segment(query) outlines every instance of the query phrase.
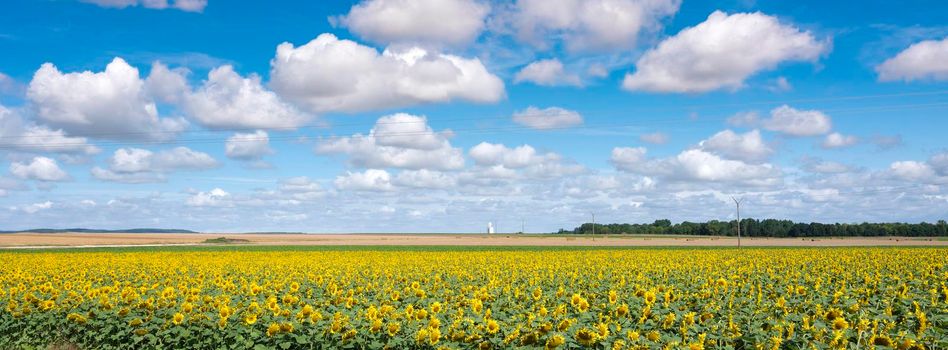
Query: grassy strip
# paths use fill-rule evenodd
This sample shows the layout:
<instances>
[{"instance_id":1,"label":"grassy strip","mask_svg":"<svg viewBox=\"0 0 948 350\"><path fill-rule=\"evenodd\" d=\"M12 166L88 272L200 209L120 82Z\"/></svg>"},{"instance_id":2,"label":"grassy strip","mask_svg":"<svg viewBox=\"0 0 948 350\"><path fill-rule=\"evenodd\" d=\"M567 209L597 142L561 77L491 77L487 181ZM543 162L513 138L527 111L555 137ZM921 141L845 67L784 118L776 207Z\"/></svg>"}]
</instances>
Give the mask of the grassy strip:
<instances>
[{"instance_id":1,"label":"grassy strip","mask_svg":"<svg viewBox=\"0 0 948 350\"><path fill-rule=\"evenodd\" d=\"M8 249L0 248L0 253L74 253L79 252L98 253L105 252L124 253L147 252L228 252L235 251L258 252L273 252L286 251L290 252L351 251L355 252L364 251L409 251L418 252L469 251L474 252L489 251L583 251L624 250L731 250L738 251L737 247L729 246L456 246L400 245L341 245L331 246L309 245L242 245L157 246L135 247L64 247L48 248ZM740 248L746 250L838 249L857 249L880 248L907 249L948 249L948 247L932 246L901 246L882 245L878 246L834 246L828 247L806 246L769 246L747 247Z\"/></svg>"}]
</instances>

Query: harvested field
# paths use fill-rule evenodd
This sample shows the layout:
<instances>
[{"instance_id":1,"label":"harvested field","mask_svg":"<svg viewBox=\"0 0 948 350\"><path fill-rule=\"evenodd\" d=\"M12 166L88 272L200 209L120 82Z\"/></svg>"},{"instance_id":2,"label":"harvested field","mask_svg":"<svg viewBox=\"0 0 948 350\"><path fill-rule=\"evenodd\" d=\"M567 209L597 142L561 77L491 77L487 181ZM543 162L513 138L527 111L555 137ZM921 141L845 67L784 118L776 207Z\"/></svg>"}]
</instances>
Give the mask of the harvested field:
<instances>
[{"instance_id":1,"label":"harvested field","mask_svg":"<svg viewBox=\"0 0 948 350\"><path fill-rule=\"evenodd\" d=\"M220 233L186 234L142 233L132 234L60 233L16 233L12 234L0 234L0 247L48 247L191 245L203 245L207 239L222 237L245 240L244 245L324 245L328 246L351 245L430 246L685 246L737 246L737 239L732 237L654 236L613 235L607 236L545 235L531 235L438 234L238 234ZM740 242L745 246L948 246L948 240L936 238L894 237L824 237L820 238L743 238Z\"/></svg>"}]
</instances>

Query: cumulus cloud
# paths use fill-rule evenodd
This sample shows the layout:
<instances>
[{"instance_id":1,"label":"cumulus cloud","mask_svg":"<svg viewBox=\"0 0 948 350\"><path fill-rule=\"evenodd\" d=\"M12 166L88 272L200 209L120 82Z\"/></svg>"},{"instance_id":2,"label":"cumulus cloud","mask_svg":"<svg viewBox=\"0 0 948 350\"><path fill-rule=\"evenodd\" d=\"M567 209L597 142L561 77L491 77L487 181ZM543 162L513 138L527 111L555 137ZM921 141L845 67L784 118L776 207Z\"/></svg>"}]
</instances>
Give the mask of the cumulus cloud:
<instances>
[{"instance_id":1,"label":"cumulus cloud","mask_svg":"<svg viewBox=\"0 0 948 350\"><path fill-rule=\"evenodd\" d=\"M545 178L576 174L584 172L585 168L580 165L565 162L561 155L552 152L540 153L530 145L523 145L511 148L505 145L482 142L469 150L469 155L480 169L476 170L477 175L487 178L516 178L518 169L523 176L530 178Z\"/></svg>"},{"instance_id":2,"label":"cumulus cloud","mask_svg":"<svg viewBox=\"0 0 948 350\"><path fill-rule=\"evenodd\" d=\"M202 191L195 193L186 199L186 203L188 206L201 207L211 207L226 206L230 204L229 201L231 198L231 194L220 188L215 188L206 192Z\"/></svg>"},{"instance_id":3,"label":"cumulus cloud","mask_svg":"<svg viewBox=\"0 0 948 350\"><path fill-rule=\"evenodd\" d=\"M88 143L87 139L82 137L69 137L61 130L54 130L45 126L26 121L15 111L0 105L0 149L11 149L29 152L52 152L69 154L90 155L98 153L101 149Z\"/></svg>"},{"instance_id":4,"label":"cumulus cloud","mask_svg":"<svg viewBox=\"0 0 948 350\"><path fill-rule=\"evenodd\" d=\"M139 70L129 65L121 58L115 58L108 64L103 72L92 72L88 71L68 73L61 73L52 63L45 63L35 73L27 90L27 97L40 120L56 128L60 128L71 135L113 139L168 139L184 129L187 124L183 119L159 118L157 107L146 91L144 82L139 76Z\"/></svg>"},{"instance_id":5,"label":"cumulus cloud","mask_svg":"<svg viewBox=\"0 0 948 350\"><path fill-rule=\"evenodd\" d=\"M207 0L174 0L169 2L168 0L80 0L80 1L97 5L101 7L123 9L123 8L139 6L150 9L166 9L170 8L190 12L202 12L207 5Z\"/></svg>"},{"instance_id":6,"label":"cumulus cloud","mask_svg":"<svg viewBox=\"0 0 948 350\"><path fill-rule=\"evenodd\" d=\"M937 184L939 185L948 184L948 152L942 152L932 155L926 162L916 161L898 161L891 163L888 171L891 176L899 179L921 183L930 184Z\"/></svg>"},{"instance_id":7,"label":"cumulus cloud","mask_svg":"<svg viewBox=\"0 0 948 350\"><path fill-rule=\"evenodd\" d=\"M578 112L557 107L550 107L542 109L532 106L530 106L522 111L518 111L513 114L513 121L519 124L527 126L531 128L540 130L562 128L580 125L583 123L583 118Z\"/></svg>"},{"instance_id":8,"label":"cumulus cloud","mask_svg":"<svg viewBox=\"0 0 948 350\"><path fill-rule=\"evenodd\" d=\"M761 121L762 127L768 130L782 133L787 135L800 137L807 136L815 136L828 133L832 128L832 123L830 117L823 113L817 110L799 110L785 105L783 105L770 111L770 118Z\"/></svg>"},{"instance_id":9,"label":"cumulus cloud","mask_svg":"<svg viewBox=\"0 0 948 350\"><path fill-rule=\"evenodd\" d=\"M858 143L859 139L855 136L849 135L845 135L835 132L827 135L821 144L821 147L827 149L843 148L852 146Z\"/></svg>"},{"instance_id":10,"label":"cumulus cloud","mask_svg":"<svg viewBox=\"0 0 948 350\"><path fill-rule=\"evenodd\" d=\"M334 35L326 33L304 45L297 47L290 43L279 44L276 55L271 61L271 86L282 96L316 113L336 111L350 112L401 107L418 104L462 100L480 103L496 102L505 97L504 85L500 78L490 73L478 58L465 58L453 55L432 53L418 47L401 50L387 50L380 54L373 48L348 40L340 40Z\"/></svg>"},{"instance_id":11,"label":"cumulus cloud","mask_svg":"<svg viewBox=\"0 0 948 350\"><path fill-rule=\"evenodd\" d=\"M806 158L803 163L803 169L809 172L821 174L838 174L850 172L855 169L851 166L839 162L823 160L822 159Z\"/></svg>"},{"instance_id":12,"label":"cumulus cloud","mask_svg":"<svg viewBox=\"0 0 948 350\"><path fill-rule=\"evenodd\" d=\"M313 200L324 197L326 192L325 191L320 184L305 176L299 176L285 179L280 182L279 190L282 194L287 195L294 200L305 201Z\"/></svg>"},{"instance_id":13,"label":"cumulus cloud","mask_svg":"<svg viewBox=\"0 0 948 350\"><path fill-rule=\"evenodd\" d=\"M8 75L0 71L0 95L8 94L13 95L18 94L22 92L22 85L14 79Z\"/></svg>"},{"instance_id":14,"label":"cumulus cloud","mask_svg":"<svg viewBox=\"0 0 948 350\"><path fill-rule=\"evenodd\" d=\"M434 171L425 169L419 170L406 170L399 172L393 180L392 183L398 186L412 188L435 189L447 189L457 187L458 180L457 175L438 171Z\"/></svg>"},{"instance_id":15,"label":"cumulus cloud","mask_svg":"<svg viewBox=\"0 0 948 350\"><path fill-rule=\"evenodd\" d=\"M384 192L393 191L394 187L391 182L391 176L387 171L379 169L368 169L363 172L349 172L345 175L338 176L335 180L334 183L337 188L342 190L365 191Z\"/></svg>"},{"instance_id":16,"label":"cumulus cloud","mask_svg":"<svg viewBox=\"0 0 948 350\"><path fill-rule=\"evenodd\" d=\"M654 144L659 145L664 144L668 142L668 138L667 134L660 132L655 132L653 133L643 134L638 138L642 141L650 144Z\"/></svg>"},{"instance_id":17,"label":"cumulus cloud","mask_svg":"<svg viewBox=\"0 0 948 350\"><path fill-rule=\"evenodd\" d=\"M705 92L724 88L734 90L743 87L745 80L758 72L771 69L784 62L793 61L816 61L828 48L828 43L817 40L811 33L781 22L775 17L759 13L741 13L730 15L716 10L703 22L693 27L686 28L674 36L662 41L657 47L646 52L636 63L636 71L626 75L621 87L629 91L640 90L658 92Z\"/></svg>"},{"instance_id":18,"label":"cumulus cloud","mask_svg":"<svg viewBox=\"0 0 948 350\"><path fill-rule=\"evenodd\" d=\"M186 69L182 68L171 69L161 62L154 62L148 77L146 78L144 87L147 93L157 101L169 103L178 103L182 101L186 95L190 93L190 88L187 82L187 76L190 72Z\"/></svg>"},{"instance_id":19,"label":"cumulus cloud","mask_svg":"<svg viewBox=\"0 0 948 350\"><path fill-rule=\"evenodd\" d=\"M243 160L257 160L266 155L272 154L273 152L269 145L269 137L266 131L258 130L253 133L236 133L228 139L225 144L225 152L228 157Z\"/></svg>"},{"instance_id":20,"label":"cumulus cloud","mask_svg":"<svg viewBox=\"0 0 948 350\"><path fill-rule=\"evenodd\" d=\"M889 170L897 177L903 179L913 181L920 181L924 182L935 178L936 174L929 164L923 162L913 161L899 161L891 163Z\"/></svg>"},{"instance_id":21,"label":"cumulus cloud","mask_svg":"<svg viewBox=\"0 0 948 350\"><path fill-rule=\"evenodd\" d=\"M108 169L95 167L90 171L95 178L105 181L131 183L164 182L168 173L178 170L205 170L218 167L220 164L208 154L181 146L171 149L154 152L145 149L133 148L120 148L115 151L108 161Z\"/></svg>"},{"instance_id":22,"label":"cumulus cloud","mask_svg":"<svg viewBox=\"0 0 948 350\"><path fill-rule=\"evenodd\" d=\"M457 45L467 44L475 40L484 28L484 21L490 10L490 6L483 2L471 0L365 0L353 6L348 15L333 19L361 37L373 42L385 44Z\"/></svg>"},{"instance_id":23,"label":"cumulus cloud","mask_svg":"<svg viewBox=\"0 0 948 350\"><path fill-rule=\"evenodd\" d=\"M20 207L22 208L19 209L28 214L34 214L40 211L49 209L53 207L53 203L50 201L46 201L44 202L40 202L34 203Z\"/></svg>"},{"instance_id":24,"label":"cumulus cloud","mask_svg":"<svg viewBox=\"0 0 948 350\"><path fill-rule=\"evenodd\" d=\"M875 67L879 81L911 81L930 80L939 81L948 80L948 38L940 40L927 40L913 44L893 57L888 59L881 64Z\"/></svg>"},{"instance_id":25,"label":"cumulus cloud","mask_svg":"<svg viewBox=\"0 0 948 350\"><path fill-rule=\"evenodd\" d=\"M736 127L759 127L760 117L758 113L754 111L746 111L737 113L727 118L726 123L731 126Z\"/></svg>"},{"instance_id":26,"label":"cumulus cloud","mask_svg":"<svg viewBox=\"0 0 948 350\"><path fill-rule=\"evenodd\" d=\"M735 133L731 130L725 130L717 133L708 139L700 142L699 147L710 152L719 154L727 158L753 162L757 162L765 160L775 152L763 139L759 130L756 129L742 134Z\"/></svg>"},{"instance_id":27,"label":"cumulus cloud","mask_svg":"<svg viewBox=\"0 0 948 350\"><path fill-rule=\"evenodd\" d=\"M392 168L446 170L461 169L464 165L462 150L451 146L448 138L453 134L449 131L435 132L427 123L427 117L402 113L380 117L368 135L357 134L350 137L333 138L321 141L315 148L316 153L325 155L338 154L347 156L350 164L357 167L370 168Z\"/></svg>"},{"instance_id":28,"label":"cumulus cloud","mask_svg":"<svg viewBox=\"0 0 948 350\"><path fill-rule=\"evenodd\" d=\"M770 164L750 164L737 160L724 159L719 156L700 149L690 149L682 152L676 156L667 158L651 159L646 156L647 150L642 147L631 148L625 147L618 147L613 149L610 161L618 170L642 175L655 176L674 181L699 182L737 183L749 185L764 186L778 184L782 179L780 170Z\"/></svg>"},{"instance_id":29,"label":"cumulus cloud","mask_svg":"<svg viewBox=\"0 0 948 350\"><path fill-rule=\"evenodd\" d=\"M24 179L28 179L46 182L57 182L70 180L70 176L60 168L55 160L47 157L38 156L33 158L29 163L13 162L10 166L10 173L19 178Z\"/></svg>"},{"instance_id":30,"label":"cumulus cloud","mask_svg":"<svg viewBox=\"0 0 948 350\"><path fill-rule=\"evenodd\" d=\"M518 39L543 49L551 48L559 43L552 40L560 40L567 50L573 52L589 51L606 52L622 52L634 48L641 32L660 29L661 20L677 12L680 5L680 0L518 0L514 6L511 21Z\"/></svg>"},{"instance_id":31,"label":"cumulus cloud","mask_svg":"<svg viewBox=\"0 0 948 350\"><path fill-rule=\"evenodd\" d=\"M295 128L308 121L309 117L292 106L285 103L273 92L265 89L261 84L260 77L255 74L245 78L236 73L231 65L225 65L209 71L208 78L199 89L187 96L185 106L190 115L204 125L213 128Z\"/></svg>"},{"instance_id":32,"label":"cumulus cloud","mask_svg":"<svg viewBox=\"0 0 948 350\"><path fill-rule=\"evenodd\" d=\"M532 62L516 73L514 80L515 83L528 82L543 86L583 86L582 81L578 75L566 72L562 63L557 59L545 59Z\"/></svg>"}]
</instances>

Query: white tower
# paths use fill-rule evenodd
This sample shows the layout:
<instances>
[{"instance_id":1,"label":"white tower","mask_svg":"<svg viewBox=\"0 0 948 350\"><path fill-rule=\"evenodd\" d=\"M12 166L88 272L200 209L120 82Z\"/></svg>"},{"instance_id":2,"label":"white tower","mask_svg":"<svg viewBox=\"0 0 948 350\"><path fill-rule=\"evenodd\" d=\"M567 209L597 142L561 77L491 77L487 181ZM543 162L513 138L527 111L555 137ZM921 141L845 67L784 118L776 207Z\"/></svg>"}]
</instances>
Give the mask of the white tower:
<instances>
[{"instance_id":1,"label":"white tower","mask_svg":"<svg viewBox=\"0 0 948 350\"><path fill-rule=\"evenodd\" d=\"M492 222L488 222L487 229L487 234L494 234L495 232L494 226L493 226Z\"/></svg>"}]
</instances>

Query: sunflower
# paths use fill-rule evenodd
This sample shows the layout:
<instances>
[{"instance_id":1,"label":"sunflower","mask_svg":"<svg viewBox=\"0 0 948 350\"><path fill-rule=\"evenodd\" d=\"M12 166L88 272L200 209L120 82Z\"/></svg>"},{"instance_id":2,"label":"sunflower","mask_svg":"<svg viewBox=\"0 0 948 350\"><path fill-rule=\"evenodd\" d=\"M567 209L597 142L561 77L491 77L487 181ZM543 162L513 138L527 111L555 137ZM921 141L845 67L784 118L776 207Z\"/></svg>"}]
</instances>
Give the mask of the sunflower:
<instances>
[{"instance_id":1,"label":"sunflower","mask_svg":"<svg viewBox=\"0 0 948 350\"><path fill-rule=\"evenodd\" d=\"M180 313L175 313L173 316L172 321L175 325L179 325L183 322L184 318L184 315Z\"/></svg>"},{"instance_id":2,"label":"sunflower","mask_svg":"<svg viewBox=\"0 0 948 350\"><path fill-rule=\"evenodd\" d=\"M492 334L496 333L499 331L500 327L498 323L495 320L491 319L492 320L488 320L486 325L487 327L487 331Z\"/></svg>"},{"instance_id":3,"label":"sunflower","mask_svg":"<svg viewBox=\"0 0 948 350\"><path fill-rule=\"evenodd\" d=\"M656 300L656 296L654 292L652 291L647 291L644 295L644 299L646 304L649 305L653 304Z\"/></svg>"},{"instance_id":4,"label":"sunflower","mask_svg":"<svg viewBox=\"0 0 948 350\"><path fill-rule=\"evenodd\" d=\"M271 323L268 327L266 333L267 337L271 337L279 333L281 328L279 324L275 323Z\"/></svg>"},{"instance_id":5,"label":"sunflower","mask_svg":"<svg viewBox=\"0 0 948 350\"><path fill-rule=\"evenodd\" d=\"M844 330L849 328L849 324L845 319L841 317L838 317L832 320L832 328L835 330Z\"/></svg>"},{"instance_id":6,"label":"sunflower","mask_svg":"<svg viewBox=\"0 0 948 350\"><path fill-rule=\"evenodd\" d=\"M564 344L565 340L563 336L558 334L555 334L548 339L545 344L546 349L553 349L558 347Z\"/></svg>"},{"instance_id":7,"label":"sunflower","mask_svg":"<svg viewBox=\"0 0 948 350\"><path fill-rule=\"evenodd\" d=\"M599 333L589 329L585 328L578 330L574 337L576 341L585 346L591 346L596 343L599 339Z\"/></svg>"},{"instance_id":8,"label":"sunflower","mask_svg":"<svg viewBox=\"0 0 948 350\"><path fill-rule=\"evenodd\" d=\"M400 329L400 323L396 323L392 322L394 323L389 323L386 328L387 333L388 335L393 337L399 333Z\"/></svg>"},{"instance_id":9,"label":"sunflower","mask_svg":"<svg viewBox=\"0 0 948 350\"><path fill-rule=\"evenodd\" d=\"M244 319L244 323L247 325L252 325L256 323L257 321L257 315L252 313L245 315Z\"/></svg>"}]
</instances>

